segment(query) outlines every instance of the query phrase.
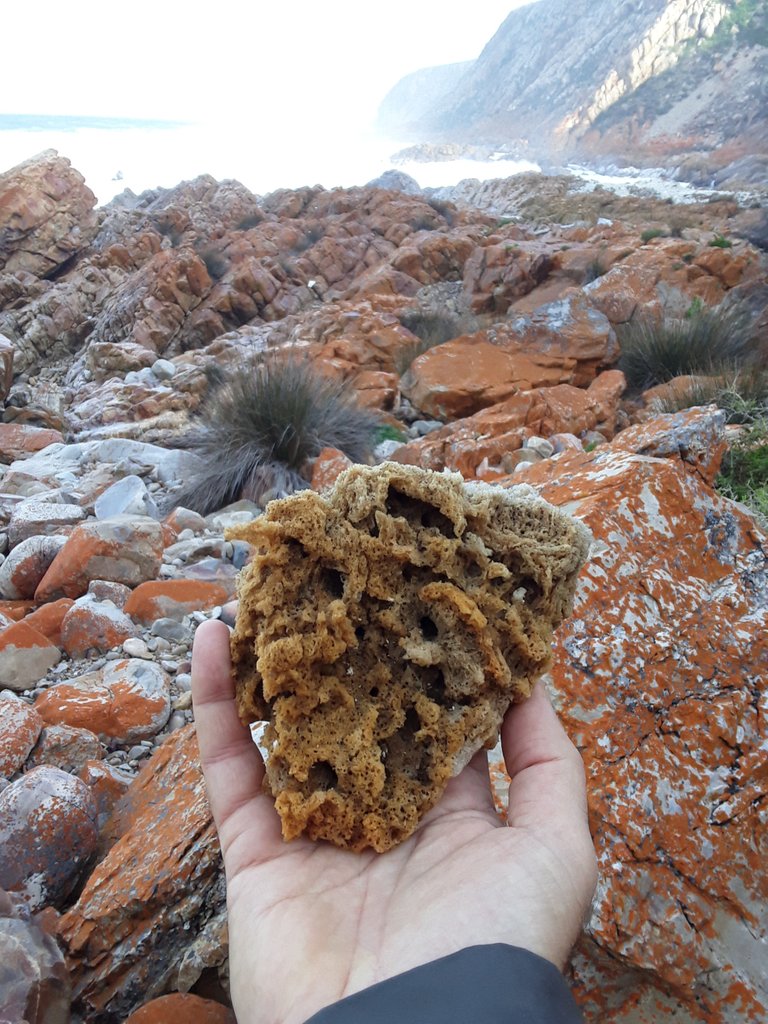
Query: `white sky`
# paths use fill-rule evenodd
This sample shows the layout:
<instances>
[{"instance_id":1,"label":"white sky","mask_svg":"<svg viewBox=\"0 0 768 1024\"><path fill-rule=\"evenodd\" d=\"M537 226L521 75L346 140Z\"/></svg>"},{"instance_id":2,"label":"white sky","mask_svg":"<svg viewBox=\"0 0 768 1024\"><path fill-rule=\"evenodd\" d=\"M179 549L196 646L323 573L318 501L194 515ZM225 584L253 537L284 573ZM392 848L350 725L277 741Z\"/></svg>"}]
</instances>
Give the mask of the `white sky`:
<instances>
[{"instance_id":1,"label":"white sky","mask_svg":"<svg viewBox=\"0 0 768 1024\"><path fill-rule=\"evenodd\" d=\"M213 0L205 5L175 0L136 0L119 4L112 0L40 0L3 4L3 81L2 112L172 118L224 122L240 132L268 131L270 122L294 117L299 131L303 117L314 122L369 120L389 88L410 70L475 58L510 11L527 0L476 0L471 5L450 0L386 0L381 5L359 0L279 0L242 2Z\"/></svg>"}]
</instances>

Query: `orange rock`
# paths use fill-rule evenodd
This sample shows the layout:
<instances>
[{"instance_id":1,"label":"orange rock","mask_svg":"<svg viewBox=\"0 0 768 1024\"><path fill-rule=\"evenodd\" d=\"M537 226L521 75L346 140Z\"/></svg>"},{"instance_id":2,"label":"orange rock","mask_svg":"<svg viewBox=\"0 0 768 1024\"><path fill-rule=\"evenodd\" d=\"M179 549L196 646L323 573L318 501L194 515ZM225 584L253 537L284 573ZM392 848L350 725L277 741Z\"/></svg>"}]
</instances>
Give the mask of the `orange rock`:
<instances>
[{"instance_id":1,"label":"orange rock","mask_svg":"<svg viewBox=\"0 0 768 1024\"><path fill-rule=\"evenodd\" d=\"M24 600L0 600L0 615L15 621L19 621L23 618L36 607L34 601Z\"/></svg>"},{"instance_id":2,"label":"orange rock","mask_svg":"<svg viewBox=\"0 0 768 1024\"><path fill-rule=\"evenodd\" d=\"M515 299L530 292L545 280L553 268L553 258L550 249L539 242L509 241L475 248L464 267L463 290L472 310L477 313L505 314Z\"/></svg>"},{"instance_id":3,"label":"orange rock","mask_svg":"<svg viewBox=\"0 0 768 1024\"><path fill-rule=\"evenodd\" d=\"M86 760L79 769L78 775L90 788L97 810L97 820L100 836L106 822L112 814L117 801L124 796L134 779L133 775L114 766L103 760L90 758Z\"/></svg>"},{"instance_id":4,"label":"orange rock","mask_svg":"<svg viewBox=\"0 0 768 1024\"><path fill-rule=\"evenodd\" d=\"M165 724L170 714L170 688L168 675L154 662L139 659L129 659L108 663L105 668L50 687L41 694L35 703L35 708L47 724L62 724L91 730L103 740L116 739L121 742L130 743L156 735Z\"/></svg>"},{"instance_id":5,"label":"orange rock","mask_svg":"<svg viewBox=\"0 0 768 1024\"><path fill-rule=\"evenodd\" d=\"M124 1024L237 1024L233 1011L220 1003L191 994L174 993L152 1000L133 1012L126 1020Z\"/></svg>"},{"instance_id":6,"label":"orange rock","mask_svg":"<svg viewBox=\"0 0 768 1024\"><path fill-rule=\"evenodd\" d=\"M682 1019L727 1024L757 1021L765 1017L761 923L768 901L764 808L768 793L768 749L764 714L768 676L768 606L763 599L768 542L751 517L710 489L712 453L720 448L721 414L702 410L663 418L621 432L613 442L590 453L566 453L527 469L525 479L556 505L567 507L592 529L596 542L579 581L574 612L556 634L552 674L561 716L586 760L591 821L602 875L584 942L572 962L577 993L595 1021L648 1020Z\"/></svg>"},{"instance_id":7,"label":"orange rock","mask_svg":"<svg viewBox=\"0 0 768 1024\"><path fill-rule=\"evenodd\" d=\"M62 536L31 536L16 545L10 552L0 567L0 593L4 598L13 600L32 598L42 578L65 542Z\"/></svg>"},{"instance_id":8,"label":"orange rock","mask_svg":"<svg viewBox=\"0 0 768 1024\"><path fill-rule=\"evenodd\" d=\"M21 699L6 697L0 699L0 776L7 778L19 770L37 741L44 723L33 707Z\"/></svg>"},{"instance_id":9,"label":"orange rock","mask_svg":"<svg viewBox=\"0 0 768 1024\"><path fill-rule=\"evenodd\" d=\"M65 652L71 657L80 658L91 652L105 652L119 646L127 639L138 635L138 631L130 617L109 600L99 601L90 594L76 600L66 612L61 623L61 644Z\"/></svg>"},{"instance_id":10,"label":"orange rock","mask_svg":"<svg viewBox=\"0 0 768 1024\"><path fill-rule=\"evenodd\" d=\"M141 584L132 592L125 605L124 612L135 622L148 625L160 618L171 618L179 620L192 611L214 608L227 602L230 596L228 589L218 583L200 580L177 579L161 581L151 581Z\"/></svg>"},{"instance_id":11,"label":"orange rock","mask_svg":"<svg viewBox=\"0 0 768 1024\"><path fill-rule=\"evenodd\" d=\"M90 582L95 579L103 579L134 586L156 576L161 563L164 544L163 531L159 523L147 517L129 516L117 516L110 519L87 522L76 527L42 579L35 596L37 601L42 602L65 596L75 598L85 593Z\"/></svg>"},{"instance_id":12,"label":"orange rock","mask_svg":"<svg viewBox=\"0 0 768 1024\"><path fill-rule=\"evenodd\" d=\"M25 457L56 443L64 443L64 437L59 431L22 424L6 423L0 423L0 462L8 463Z\"/></svg>"},{"instance_id":13,"label":"orange rock","mask_svg":"<svg viewBox=\"0 0 768 1024\"><path fill-rule=\"evenodd\" d=\"M61 919L60 938L66 947L75 996L89 1017L110 1016L122 1021L139 1005L173 987L190 988L203 970L223 963L227 955L225 898L219 846L207 801L194 730L191 726L174 733L147 762L115 811L112 828L117 841L89 878L76 905Z\"/></svg>"},{"instance_id":14,"label":"orange rock","mask_svg":"<svg viewBox=\"0 0 768 1024\"><path fill-rule=\"evenodd\" d=\"M97 835L95 806L88 787L80 780L57 768L42 766L30 770L0 793L0 886L20 896L29 910L36 910L50 903L60 905L76 885L95 847Z\"/></svg>"},{"instance_id":15,"label":"orange rock","mask_svg":"<svg viewBox=\"0 0 768 1024\"><path fill-rule=\"evenodd\" d=\"M89 759L99 758L102 753L102 746L97 736L91 730L62 725L47 725L41 732L37 742L29 757L28 766L50 765L72 774L78 773Z\"/></svg>"},{"instance_id":16,"label":"orange rock","mask_svg":"<svg viewBox=\"0 0 768 1024\"><path fill-rule=\"evenodd\" d=\"M61 659L61 651L46 637L24 621L16 622L0 631L0 686L5 686L18 691L23 690L36 683Z\"/></svg>"},{"instance_id":17,"label":"orange rock","mask_svg":"<svg viewBox=\"0 0 768 1024\"><path fill-rule=\"evenodd\" d=\"M730 289L741 283L746 274L751 270L758 270L753 252L749 250L708 246L693 260L694 265L704 270L709 274L717 278L725 287Z\"/></svg>"},{"instance_id":18,"label":"orange rock","mask_svg":"<svg viewBox=\"0 0 768 1024\"><path fill-rule=\"evenodd\" d=\"M431 348L413 362L401 383L403 393L415 407L426 416L447 420L465 417L503 401L517 392L573 380L574 360L554 360L546 353L510 351L491 343L485 332L456 339Z\"/></svg>"},{"instance_id":19,"label":"orange rock","mask_svg":"<svg viewBox=\"0 0 768 1024\"><path fill-rule=\"evenodd\" d=\"M331 487L341 472L353 465L352 461L342 452L333 448L324 448L316 458L313 466L311 486L313 490L320 492Z\"/></svg>"}]
</instances>

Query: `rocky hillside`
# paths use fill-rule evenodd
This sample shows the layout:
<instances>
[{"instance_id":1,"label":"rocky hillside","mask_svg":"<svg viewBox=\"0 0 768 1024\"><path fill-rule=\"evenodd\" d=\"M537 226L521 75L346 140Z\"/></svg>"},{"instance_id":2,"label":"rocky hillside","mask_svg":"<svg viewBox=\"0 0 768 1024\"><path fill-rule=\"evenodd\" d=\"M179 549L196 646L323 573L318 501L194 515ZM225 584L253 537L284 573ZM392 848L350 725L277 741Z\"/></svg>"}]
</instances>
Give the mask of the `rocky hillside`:
<instances>
[{"instance_id":1,"label":"rocky hillside","mask_svg":"<svg viewBox=\"0 0 768 1024\"><path fill-rule=\"evenodd\" d=\"M765 254L735 233L739 210L733 201L677 207L657 201L578 194L527 177L514 194L520 216L514 222L471 206L382 188L284 190L259 198L239 184L207 178L115 201L101 209L69 161L49 152L0 176L0 951L0 1019L48 1024L138 1024L175 1019L235 1024L227 1004L228 950L224 875L199 763L190 693L190 648L195 627L207 618L232 619L237 574L251 552L224 531L259 516L277 490L272 485L205 513L177 500L202 467L192 440L208 400L233 369L256 376L258 363L301 355L325 378L342 381L377 420L369 457L452 471L500 487L524 481L586 522L596 539L578 586L574 614L557 633L550 683L562 719L584 756L601 878L589 920L567 970L589 1024L758 1024L768 1012L765 965L768 637L768 539L757 518L714 486L734 430L717 407L658 412L689 379L629 393L619 361L623 326L653 312L688 319L703 307L738 307L745 350L760 354L768 324L768 267ZM344 452L326 447L301 460L301 484L321 490L350 462ZM251 413L233 411L241 430Z\"/></svg>"},{"instance_id":2,"label":"rocky hillside","mask_svg":"<svg viewBox=\"0 0 768 1024\"><path fill-rule=\"evenodd\" d=\"M435 68L423 77L421 107L402 103L398 127L423 141L434 138L505 144L520 153L541 158L602 153L630 160L734 144L744 152L759 152L765 147L768 52L763 24L764 7L755 0L646 0L634 3L605 0L543 0L512 12L475 62L466 69L450 91L437 90L428 109L427 99ZM384 102L382 111L390 128L396 121L398 99L416 92L417 79L412 75L407 93L401 83Z\"/></svg>"}]
</instances>

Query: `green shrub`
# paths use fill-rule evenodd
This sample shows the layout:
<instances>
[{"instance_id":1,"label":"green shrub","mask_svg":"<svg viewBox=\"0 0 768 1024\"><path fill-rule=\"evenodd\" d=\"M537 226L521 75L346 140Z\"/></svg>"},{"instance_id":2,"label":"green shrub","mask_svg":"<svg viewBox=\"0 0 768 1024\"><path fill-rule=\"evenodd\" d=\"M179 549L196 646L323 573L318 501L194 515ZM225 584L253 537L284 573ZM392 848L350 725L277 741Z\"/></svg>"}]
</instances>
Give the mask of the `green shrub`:
<instances>
[{"instance_id":1,"label":"green shrub","mask_svg":"<svg viewBox=\"0 0 768 1024\"><path fill-rule=\"evenodd\" d=\"M737 369L748 362L747 355L751 340L748 329L748 315L736 306L726 310L697 305L694 301L684 317L677 318L642 318L623 326L618 332L622 351L619 364L631 389L644 389L682 375L716 375Z\"/></svg>"},{"instance_id":2,"label":"green shrub","mask_svg":"<svg viewBox=\"0 0 768 1024\"><path fill-rule=\"evenodd\" d=\"M326 447L338 448L354 461L366 461L372 450L380 421L374 413L358 406L354 391L342 383L327 378L306 359L269 357L254 365L244 366L230 373L212 389L202 406L200 428L186 439L187 446L203 459L201 470L182 493L174 497L174 503L207 514L243 497L258 502L264 491L274 488L290 492L307 485L302 473L308 461Z\"/></svg>"},{"instance_id":3,"label":"green shrub","mask_svg":"<svg viewBox=\"0 0 768 1024\"><path fill-rule=\"evenodd\" d=\"M640 235L642 242L646 243L655 238L660 237L666 237L666 232L661 228L647 228Z\"/></svg>"},{"instance_id":4,"label":"green shrub","mask_svg":"<svg viewBox=\"0 0 768 1024\"><path fill-rule=\"evenodd\" d=\"M733 242L727 238L717 233L709 243L708 243L710 247L726 248L730 248L733 246Z\"/></svg>"},{"instance_id":5,"label":"green shrub","mask_svg":"<svg viewBox=\"0 0 768 1024\"><path fill-rule=\"evenodd\" d=\"M768 419L754 422L750 429L745 431L725 454L716 483L717 489L724 495L745 504L757 517L764 529L768 529Z\"/></svg>"},{"instance_id":6,"label":"green shrub","mask_svg":"<svg viewBox=\"0 0 768 1024\"><path fill-rule=\"evenodd\" d=\"M385 441L392 440L399 442L404 442L408 440L408 436L404 428L399 429L390 424L383 424L374 432L374 448Z\"/></svg>"}]
</instances>

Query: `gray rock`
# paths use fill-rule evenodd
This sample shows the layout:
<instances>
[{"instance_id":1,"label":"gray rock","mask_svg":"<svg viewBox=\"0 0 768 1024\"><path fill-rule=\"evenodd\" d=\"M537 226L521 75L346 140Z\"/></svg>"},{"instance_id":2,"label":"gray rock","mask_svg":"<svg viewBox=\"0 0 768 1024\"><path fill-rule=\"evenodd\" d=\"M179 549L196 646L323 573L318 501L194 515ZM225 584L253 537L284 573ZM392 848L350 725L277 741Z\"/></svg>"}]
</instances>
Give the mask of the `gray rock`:
<instances>
[{"instance_id":1,"label":"gray rock","mask_svg":"<svg viewBox=\"0 0 768 1024\"><path fill-rule=\"evenodd\" d=\"M394 452L403 446L404 442L400 442L393 439L388 439L379 443L375 448L373 454L375 459L381 462L388 460Z\"/></svg>"},{"instance_id":2,"label":"gray rock","mask_svg":"<svg viewBox=\"0 0 768 1024\"><path fill-rule=\"evenodd\" d=\"M416 419L410 426L411 433L416 437L420 437L425 436L430 433L443 427L445 424L437 420Z\"/></svg>"},{"instance_id":3,"label":"gray rock","mask_svg":"<svg viewBox=\"0 0 768 1024\"><path fill-rule=\"evenodd\" d=\"M176 374L176 366L172 361L165 359L157 359L152 365L150 369L155 378L160 381L169 380Z\"/></svg>"},{"instance_id":4,"label":"gray rock","mask_svg":"<svg viewBox=\"0 0 768 1024\"><path fill-rule=\"evenodd\" d=\"M30 536L13 548L0 566L0 597L9 600L28 599L33 597L35 589L54 559L66 542L66 536Z\"/></svg>"},{"instance_id":5,"label":"gray rock","mask_svg":"<svg viewBox=\"0 0 768 1024\"><path fill-rule=\"evenodd\" d=\"M151 633L155 636L170 641L184 642L191 639L191 630L183 623L170 618L159 618L151 625Z\"/></svg>"},{"instance_id":6,"label":"gray rock","mask_svg":"<svg viewBox=\"0 0 768 1024\"><path fill-rule=\"evenodd\" d=\"M536 436L532 436L526 440L524 447L535 452L545 459L551 457L555 451L554 445L548 440L542 437Z\"/></svg>"},{"instance_id":7,"label":"gray rock","mask_svg":"<svg viewBox=\"0 0 768 1024\"><path fill-rule=\"evenodd\" d=\"M12 513L8 527L8 542L12 548L24 540L33 536L57 534L73 527L87 518L85 510L78 505L28 500L18 504Z\"/></svg>"},{"instance_id":8,"label":"gray rock","mask_svg":"<svg viewBox=\"0 0 768 1024\"><path fill-rule=\"evenodd\" d=\"M95 514L98 519L106 519L117 515L128 514L142 515L159 520L161 515L144 482L139 476L129 475L118 481L100 494L95 504Z\"/></svg>"}]
</instances>

